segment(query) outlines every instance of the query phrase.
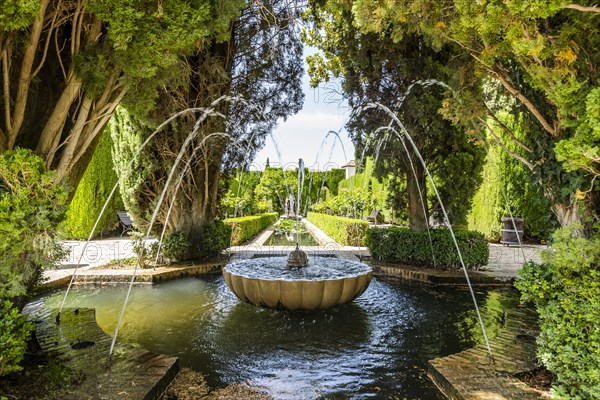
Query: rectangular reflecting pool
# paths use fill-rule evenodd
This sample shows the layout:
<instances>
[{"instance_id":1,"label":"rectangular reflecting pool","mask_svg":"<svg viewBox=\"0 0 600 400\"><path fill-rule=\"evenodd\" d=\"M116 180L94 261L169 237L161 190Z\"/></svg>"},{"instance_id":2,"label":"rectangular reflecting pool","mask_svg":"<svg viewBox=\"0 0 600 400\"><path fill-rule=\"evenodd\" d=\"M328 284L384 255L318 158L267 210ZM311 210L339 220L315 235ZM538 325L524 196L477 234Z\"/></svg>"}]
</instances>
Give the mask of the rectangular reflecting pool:
<instances>
[{"instance_id":1,"label":"rectangular reflecting pool","mask_svg":"<svg viewBox=\"0 0 600 400\"><path fill-rule=\"evenodd\" d=\"M319 246L319 244L315 238L311 234L307 232L301 232L298 234L294 232L275 231L264 244L264 246L295 246L296 242L296 235L299 235L299 242L300 246Z\"/></svg>"}]
</instances>

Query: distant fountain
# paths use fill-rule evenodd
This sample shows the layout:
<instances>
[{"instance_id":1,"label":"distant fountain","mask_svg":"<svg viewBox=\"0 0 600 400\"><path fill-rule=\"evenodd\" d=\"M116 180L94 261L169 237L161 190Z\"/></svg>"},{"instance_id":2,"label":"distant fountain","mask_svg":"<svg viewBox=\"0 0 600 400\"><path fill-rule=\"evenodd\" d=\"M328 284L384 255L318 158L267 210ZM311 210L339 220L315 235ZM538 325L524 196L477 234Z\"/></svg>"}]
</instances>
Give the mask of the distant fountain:
<instances>
[{"instance_id":1,"label":"distant fountain","mask_svg":"<svg viewBox=\"0 0 600 400\"><path fill-rule=\"evenodd\" d=\"M366 290L372 278L372 268L360 262L330 257L314 256L309 260L307 254L299 246L299 235L297 235L296 248L285 257L258 258L234 262L224 267L223 274L226 283L230 290L241 300L258 306L293 310L300 309L327 309L353 301ZM301 184L304 178L304 163L300 158L298 168L297 210L300 210ZM296 218L296 224L300 223Z\"/></svg>"}]
</instances>

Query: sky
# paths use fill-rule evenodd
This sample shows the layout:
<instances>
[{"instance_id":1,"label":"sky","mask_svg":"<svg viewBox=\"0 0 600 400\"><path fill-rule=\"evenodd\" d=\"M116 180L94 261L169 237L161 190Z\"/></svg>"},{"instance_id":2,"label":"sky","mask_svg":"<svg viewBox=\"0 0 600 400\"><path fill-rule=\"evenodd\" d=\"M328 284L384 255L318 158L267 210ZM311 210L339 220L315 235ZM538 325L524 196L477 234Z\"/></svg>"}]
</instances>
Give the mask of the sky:
<instances>
[{"instance_id":1,"label":"sky","mask_svg":"<svg viewBox=\"0 0 600 400\"><path fill-rule=\"evenodd\" d=\"M263 169L268 157L271 168L278 165L297 167L298 159L302 158L306 167L322 170L332 168L339 168L354 158L354 147L344 127L348 114L348 107L341 95L340 84L336 81L325 82L316 88L310 88L308 74L305 72L301 82L305 96L303 108L296 114L291 116L285 121L281 120L275 129L272 136L267 138L265 147L257 153L252 169ZM311 48L304 48L305 71L307 69L305 57L316 50ZM327 135L330 130L338 133L342 143L333 134Z\"/></svg>"}]
</instances>

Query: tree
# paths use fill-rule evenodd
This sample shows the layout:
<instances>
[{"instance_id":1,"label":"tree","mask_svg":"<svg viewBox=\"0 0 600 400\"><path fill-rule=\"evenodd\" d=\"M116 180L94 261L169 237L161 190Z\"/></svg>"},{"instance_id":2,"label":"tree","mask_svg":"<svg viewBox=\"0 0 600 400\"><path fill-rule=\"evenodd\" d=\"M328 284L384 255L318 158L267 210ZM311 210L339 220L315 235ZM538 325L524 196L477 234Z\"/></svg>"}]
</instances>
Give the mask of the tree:
<instances>
[{"instance_id":1,"label":"tree","mask_svg":"<svg viewBox=\"0 0 600 400\"><path fill-rule=\"evenodd\" d=\"M307 38L309 43L324 50L325 57L318 54L310 58L309 71L313 79L313 84L328 79L330 73L343 76L343 92L354 111L347 125L359 155L373 156L376 166L375 173L381 180L389 175L399 175L406 180L406 191L409 225L413 230L426 230L429 221L425 169L409 142L399 137L405 134L400 127L389 125L390 115L378 108L374 108L372 104L382 104L392 110L401 120L414 141L427 166L445 181L441 191L445 204L461 205L451 210L452 221L464 224L473 192L471 188L478 185L483 156L483 151L470 143L463 129L438 116L437 112L442 106L444 91L437 87L414 86L414 82L435 79L446 82L452 72L452 46L436 49L432 48L422 36L416 33L404 36L400 41L394 42L390 36L383 34L362 33L356 27L350 6L331 2L319 7L314 5L312 17L315 26ZM447 169L450 163L456 164L460 158L462 165L459 171Z\"/></svg>"},{"instance_id":2,"label":"tree","mask_svg":"<svg viewBox=\"0 0 600 400\"><path fill-rule=\"evenodd\" d=\"M212 222L217 215L219 197L227 188L219 183L223 172L232 171L238 166L247 166L279 119L283 119L300 109L303 99L300 82L302 72L301 45L294 23L295 15L287 8L285 0L248 6L235 24L231 24L228 36L211 42L185 58L179 66L187 72L185 79L169 84L158 100L159 106L148 115L137 113L129 108L121 110L111 125L117 156L121 163L118 170L122 177L121 193L126 206L139 228L146 226L166 183L165 179L181 152L182 161L176 168L177 174L167 191L167 202L163 203L157 222L164 225L170 201L175 201L168 223L169 229L183 232L194 249L201 241L200 234L205 224ZM188 109L166 126L145 148L140 150L140 143L147 139L159 124L172 114ZM178 176L182 179L179 190L175 193ZM134 163L128 164L133 157Z\"/></svg>"},{"instance_id":3,"label":"tree","mask_svg":"<svg viewBox=\"0 0 600 400\"><path fill-rule=\"evenodd\" d=\"M140 109L147 110L153 107L160 87L165 83L178 79L185 71L175 68L181 57L206 46L207 41L228 35L230 22L238 16L243 2L239 0L229 0L216 3L206 0L190 2L171 0L157 2L148 0L134 1L100 0L92 1L6 0L0 12L0 71L3 83L0 101L0 152L13 149L17 146L30 148L43 158L47 168L56 169L58 178L69 177L76 187L106 124L121 100Z\"/></svg>"},{"instance_id":4,"label":"tree","mask_svg":"<svg viewBox=\"0 0 600 400\"><path fill-rule=\"evenodd\" d=\"M589 146L575 134L580 126L590 120L589 115L594 109L586 106L594 97L594 91L598 86L599 37L588 33L598 29L597 6L567 4L559 1L518 1L502 2L425 1L421 0L378 2L359 0L351 2L357 28L364 32L388 34L395 41L402 40L406 35L421 34L437 49L451 43L456 45L456 56L468 56L462 69L472 68L480 78L479 82L468 80L456 81L459 97L449 97L445 103L446 116L456 122L462 122L464 126L485 126L487 117L494 118L496 109L490 106L490 99L469 89L490 81L497 82L500 93L505 93L515 100L513 111L522 113L528 121L529 142L537 142L537 148L521 141L509 133L508 137L526 151L526 157L508 152L529 167L551 202L553 211L562 225L579 220L576 190L590 185L590 174L584 180L582 174L566 173L557 161L554 148L558 142L571 143L558 148L561 159L589 157ZM587 204L589 210L598 200L590 189Z\"/></svg>"},{"instance_id":5,"label":"tree","mask_svg":"<svg viewBox=\"0 0 600 400\"><path fill-rule=\"evenodd\" d=\"M289 195L296 197L297 185L297 170L288 170L286 171L281 168L270 168L263 171L259 182L255 190L255 194L258 200L267 203L271 211L275 211L283 213L286 211L286 200Z\"/></svg>"}]
</instances>

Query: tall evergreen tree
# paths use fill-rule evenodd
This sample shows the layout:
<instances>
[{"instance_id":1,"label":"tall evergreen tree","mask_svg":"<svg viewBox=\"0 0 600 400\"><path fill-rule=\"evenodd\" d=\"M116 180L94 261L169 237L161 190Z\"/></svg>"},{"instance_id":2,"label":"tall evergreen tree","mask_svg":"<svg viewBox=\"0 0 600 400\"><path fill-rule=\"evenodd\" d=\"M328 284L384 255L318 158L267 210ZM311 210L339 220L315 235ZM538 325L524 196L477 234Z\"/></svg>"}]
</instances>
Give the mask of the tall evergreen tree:
<instances>
[{"instance_id":1,"label":"tall evergreen tree","mask_svg":"<svg viewBox=\"0 0 600 400\"><path fill-rule=\"evenodd\" d=\"M425 169L408 141L403 144L398 135L405 135L395 124L394 129L386 128L392 118L381 109L370 107L371 103L379 103L391 109L403 122L429 169L442 180L441 191L444 203L451 205L450 216L453 223L465 223L473 191L468 189L479 185L483 151L470 143L464 130L443 119L438 111L442 106L444 91L437 86L424 87L412 85L416 81L435 79L442 81L451 80L454 69L450 45L435 51L420 34L405 35L398 43L385 34L361 33L355 26L354 17L349 6L330 3L321 6L314 5L312 16L315 26L308 38L308 42L324 50L325 58L318 54L308 60L313 83L328 79L330 72L343 78L343 92L354 111L347 125L360 157L368 155L375 159L375 174L381 178L391 175L406 180L405 194L391 193L395 199L405 199L410 227L415 230L424 230L428 227L429 212Z\"/></svg>"},{"instance_id":2,"label":"tall evergreen tree","mask_svg":"<svg viewBox=\"0 0 600 400\"><path fill-rule=\"evenodd\" d=\"M214 112L199 125L197 136L185 151L177 172L184 174L180 189L175 197L175 182L169 187L167 199L176 201L168 222L171 230L182 231L192 244L200 243L203 230L217 215L218 200L222 187L218 184L223 172L248 164L278 120L298 111L303 101L300 79L302 74L302 47L294 20L298 17L285 1L281 0L247 7L237 22L231 25L229 35L222 41L216 40L185 59L181 66L188 73L184 81L171 83L160 96L157 108L147 116L128 109L121 110L112 127L117 157L122 162L118 169L123 178L121 190L124 202L139 227L147 225L158 198L166 183L166 177L187 137L202 116L202 111L192 112L174 120L143 150L138 160L131 167L126 164L139 150L139 143L147 138L157 125L174 113L187 108L206 107L226 95L235 100L221 100L211 107ZM159 224L165 224L168 202L162 206L158 220ZM182 168L189 162L190 168L186 173Z\"/></svg>"}]
</instances>

